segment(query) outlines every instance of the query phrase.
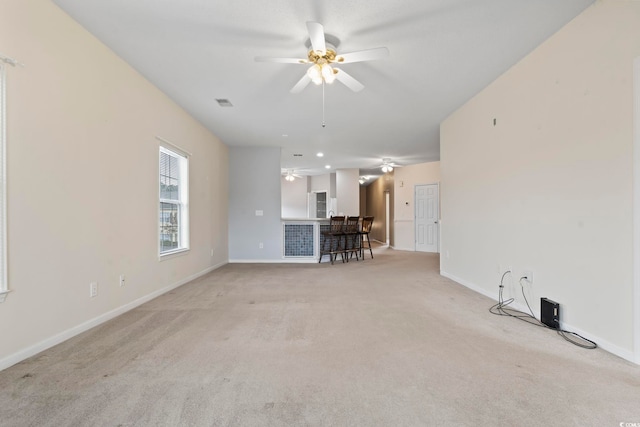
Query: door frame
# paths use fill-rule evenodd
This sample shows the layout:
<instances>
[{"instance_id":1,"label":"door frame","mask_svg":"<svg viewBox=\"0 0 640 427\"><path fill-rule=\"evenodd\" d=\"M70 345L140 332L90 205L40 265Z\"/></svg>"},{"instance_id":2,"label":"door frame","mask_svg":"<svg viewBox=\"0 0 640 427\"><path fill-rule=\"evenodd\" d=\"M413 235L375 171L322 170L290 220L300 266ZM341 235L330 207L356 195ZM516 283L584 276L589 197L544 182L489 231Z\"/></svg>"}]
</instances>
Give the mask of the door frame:
<instances>
[{"instance_id":1,"label":"door frame","mask_svg":"<svg viewBox=\"0 0 640 427\"><path fill-rule=\"evenodd\" d=\"M437 244L436 253L440 254L441 240L440 232L441 226L440 228L441 220L440 215L441 211L440 202L440 182L434 182L428 183L415 184L413 194L414 195L413 202L414 206L413 219L414 243L414 251L417 251L417 237L416 212L417 200L416 191L418 186L436 185L438 190L438 197L437 228Z\"/></svg>"},{"instance_id":2,"label":"door frame","mask_svg":"<svg viewBox=\"0 0 640 427\"><path fill-rule=\"evenodd\" d=\"M634 346L633 344L634 362L640 365L640 56L634 60L633 69L633 97L634 101L633 114L633 208L633 316L633 326L632 324Z\"/></svg>"},{"instance_id":3,"label":"door frame","mask_svg":"<svg viewBox=\"0 0 640 427\"><path fill-rule=\"evenodd\" d=\"M390 203L391 205L390 198L390 191L386 189L384 193L385 197L385 244L390 247L390 214L391 208Z\"/></svg>"}]
</instances>

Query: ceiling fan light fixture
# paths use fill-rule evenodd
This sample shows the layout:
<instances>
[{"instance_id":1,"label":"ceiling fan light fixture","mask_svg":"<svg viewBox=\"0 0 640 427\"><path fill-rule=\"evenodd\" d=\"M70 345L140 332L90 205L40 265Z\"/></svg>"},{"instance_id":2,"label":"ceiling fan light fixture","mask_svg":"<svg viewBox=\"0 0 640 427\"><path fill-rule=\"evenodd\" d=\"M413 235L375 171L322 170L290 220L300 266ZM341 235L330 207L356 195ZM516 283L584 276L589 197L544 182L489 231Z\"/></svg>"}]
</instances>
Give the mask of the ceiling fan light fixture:
<instances>
[{"instance_id":1,"label":"ceiling fan light fixture","mask_svg":"<svg viewBox=\"0 0 640 427\"><path fill-rule=\"evenodd\" d=\"M319 85L322 83L323 78L322 71L322 67L317 64L312 65L307 71L307 74L314 84Z\"/></svg>"},{"instance_id":2,"label":"ceiling fan light fixture","mask_svg":"<svg viewBox=\"0 0 640 427\"><path fill-rule=\"evenodd\" d=\"M286 180L290 182L294 181L295 179L293 175L289 174L288 173L285 177L285 181Z\"/></svg>"},{"instance_id":3,"label":"ceiling fan light fixture","mask_svg":"<svg viewBox=\"0 0 640 427\"><path fill-rule=\"evenodd\" d=\"M325 65L321 65L321 73L322 77L327 84L330 84L334 82L336 78L335 74L335 70L328 64L323 64Z\"/></svg>"},{"instance_id":4,"label":"ceiling fan light fixture","mask_svg":"<svg viewBox=\"0 0 640 427\"><path fill-rule=\"evenodd\" d=\"M391 172L393 171L393 167L391 165L385 164L381 167L382 172L385 173Z\"/></svg>"}]
</instances>

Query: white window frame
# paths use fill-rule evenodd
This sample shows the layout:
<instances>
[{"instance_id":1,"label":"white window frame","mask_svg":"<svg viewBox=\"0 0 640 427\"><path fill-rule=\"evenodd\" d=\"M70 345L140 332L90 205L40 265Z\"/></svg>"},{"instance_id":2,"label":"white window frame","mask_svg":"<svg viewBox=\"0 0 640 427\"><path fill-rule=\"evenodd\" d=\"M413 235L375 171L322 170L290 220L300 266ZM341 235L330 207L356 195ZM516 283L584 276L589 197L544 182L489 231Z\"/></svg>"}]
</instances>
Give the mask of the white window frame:
<instances>
[{"instance_id":1,"label":"white window frame","mask_svg":"<svg viewBox=\"0 0 640 427\"><path fill-rule=\"evenodd\" d=\"M156 212L158 224L157 230L158 242L158 255L160 260L169 256L188 251L189 247L189 160L188 154L172 146L162 144L159 146L158 157L158 171L157 175L158 191L158 203ZM177 159L179 172L179 190L178 201L166 199L162 199L160 180L160 166L162 154L163 153ZM162 251L162 237L161 229L163 225L161 220L160 209L162 203L175 204L178 208L178 247L173 249Z\"/></svg>"},{"instance_id":2,"label":"white window frame","mask_svg":"<svg viewBox=\"0 0 640 427\"><path fill-rule=\"evenodd\" d=\"M8 287L7 258L7 232L6 185L6 65L0 61L0 302L3 302L10 291Z\"/></svg>"}]
</instances>

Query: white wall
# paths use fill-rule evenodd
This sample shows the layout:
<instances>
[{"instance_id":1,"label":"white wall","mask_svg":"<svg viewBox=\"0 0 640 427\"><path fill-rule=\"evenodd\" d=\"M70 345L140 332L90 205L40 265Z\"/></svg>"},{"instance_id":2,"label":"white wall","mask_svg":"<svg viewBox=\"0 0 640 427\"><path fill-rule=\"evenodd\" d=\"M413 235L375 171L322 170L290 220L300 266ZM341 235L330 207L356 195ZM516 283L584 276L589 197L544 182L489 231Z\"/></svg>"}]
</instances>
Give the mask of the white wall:
<instances>
[{"instance_id":1,"label":"white wall","mask_svg":"<svg viewBox=\"0 0 640 427\"><path fill-rule=\"evenodd\" d=\"M394 169L394 249L415 251L415 185L436 184L440 182L440 162L428 162Z\"/></svg>"},{"instance_id":2,"label":"white wall","mask_svg":"<svg viewBox=\"0 0 640 427\"><path fill-rule=\"evenodd\" d=\"M441 128L442 218L442 251L441 266L443 273L487 295L496 296L500 279L498 264L514 267L514 284L525 269L534 271L534 282L529 290L534 311L539 312L539 297L547 297L561 303L561 320L565 326L595 340L604 348L628 359L633 359L632 212L632 66L634 58L640 56L640 1L598 1L443 122ZM515 284L511 292L522 302Z\"/></svg>"},{"instance_id":3,"label":"white wall","mask_svg":"<svg viewBox=\"0 0 640 427\"><path fill-rule=\"evenodd\" d=\"M281 191L280 148L232 147L229 150L229 262L261 262L282 260L282 256ZM257 216L255 211L262 211L263 215ZM262 242L263 248L259 247Z\"/></svg>"},{"instance_id":4,"label":"white wall","mask_svg":"<svg viewBox=\"0 0 640 427\"><path fill-rule=\"evenodd\" d=\"M330 174L323 174L325 175L309 176L310 182L310 191L327 191L327 197L331 197L331 185Z\"/></svg>"},{"instance_id":5,"label":"white wall","mask_svg":"<svg viewBox=\"0 0 640 427\"><path fill-rule=\"evenodd\" d=\"M338 212L348 216L360 216L360 194L359 173L359 169L338 169L336 172L336 195L338 208Z\"/></svg>"},{"instance_id":6,"label":"white wall","mask_svg":"<svg viewBox=\"0 0 640 427\"><path fill-rule=\"evenodd\" d=\"M282 207L281 216L284 218L308 218L308 176L303 176L292 181L285 180L283 176L281 179L281 195Z\"/></svg>"},{"instance_id":7,"label":"white wall","mask_svg":"<svg viewBox=\"0 0 640 427\"><path fill-rule=\"evenodd\" d=\"M227 149L218 139L48 0L3 0L0 15L0 52L18 59L27 67L8 68L7 85L8 220L9 286L12 291L0 306L0 369L42 350L186 281L227 262ZM158 260L158 142L156 135L166 138L192 153L190 164L190 199L191 251L163 261ZM98 281L98 297L89 298L89 283ZM119 287L119 274L126 274L126 286Z\"/></svg>"}]
</instances>

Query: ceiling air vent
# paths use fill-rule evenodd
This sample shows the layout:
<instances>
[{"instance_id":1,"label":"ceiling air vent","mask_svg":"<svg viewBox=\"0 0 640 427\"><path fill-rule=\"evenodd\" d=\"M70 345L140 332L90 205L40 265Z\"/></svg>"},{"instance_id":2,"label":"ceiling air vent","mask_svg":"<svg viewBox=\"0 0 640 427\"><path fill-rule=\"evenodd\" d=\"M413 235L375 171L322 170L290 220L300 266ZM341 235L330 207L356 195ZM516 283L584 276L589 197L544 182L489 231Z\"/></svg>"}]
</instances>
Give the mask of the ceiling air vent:
<instances>
[{"instance_id":1,"label":"ceiling air vent","mask_svg":"<svg viewBox=\"0 0 640 427\"><path fill-rule=\"evenodd\" d=\"M233 107L233 104L227 99L216 99L216 100L221 107Z\"/></svg>"}]
</instances>

